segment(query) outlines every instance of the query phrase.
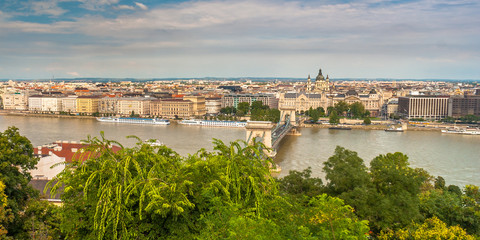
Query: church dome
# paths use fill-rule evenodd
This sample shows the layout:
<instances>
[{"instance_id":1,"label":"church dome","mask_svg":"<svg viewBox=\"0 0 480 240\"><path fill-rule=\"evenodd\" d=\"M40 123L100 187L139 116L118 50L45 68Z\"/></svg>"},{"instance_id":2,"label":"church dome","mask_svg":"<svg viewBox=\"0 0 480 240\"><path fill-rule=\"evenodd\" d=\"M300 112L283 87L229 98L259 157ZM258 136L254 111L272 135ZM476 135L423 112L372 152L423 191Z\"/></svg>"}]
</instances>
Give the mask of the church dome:
<instances>
[{"instance_id":1,"label":"church dome","mask_svg":"<svg viewBox=\"0 0 480 240\"><path fill-rule=\"evenodd\" d=\"M358 94L355 90L351 89L352 90L348 90L346 93L347 96L353 96L351 95L358 96Z\"/></svg>"},{"instance_id":2,"label":"church dome","mask_svg":"<svg viewBox=\"0 0 480 240\"><path fill-rule=\"evenodd\" d=\"M324 81L325 79L323 75L322 76L322 71L320 68L319 73L316 78L316 81Z\"/></svg>"}]
</instances>

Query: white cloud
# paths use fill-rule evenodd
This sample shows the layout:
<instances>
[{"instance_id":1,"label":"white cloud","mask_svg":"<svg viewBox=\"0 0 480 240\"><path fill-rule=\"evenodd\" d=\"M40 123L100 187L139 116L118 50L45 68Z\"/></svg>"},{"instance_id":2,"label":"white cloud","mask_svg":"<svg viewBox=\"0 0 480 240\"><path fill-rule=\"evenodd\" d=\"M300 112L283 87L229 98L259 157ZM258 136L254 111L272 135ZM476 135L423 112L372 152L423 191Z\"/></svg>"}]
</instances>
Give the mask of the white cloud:
<instances>
[{"instance_id":1,"label":"white cloud","mask_svg":"<svg viewBox=\"0 0 480 240\"><path fill-rule=\"evenodd\" d=\"M135 7L127 5L119 5L114 7L115 9L126 10L134 10L135 8Z\"/></svg>"},{"instance_id":2,"label":"white cloud","mask_svg":"<svg viewBox=\"0 0 480 240\"><path fill-rule=\"evenodd\" d=\"M68 75L76 77L80 76L81 75L77 72L67 72Z\"/></svg>"},{"instance_id":3,"label":"white cloud","mask_svg":"<svg viewBox=\"0 0 480 240\"><path fill-rule=\"evenodd\" d=\"M257 67L261 71L272 71L262 61L275 61L279 64L290 62L298 64L320 64L313 62L320 61L332 63L339 61L338 65L358 65L350 71L357 71L379 64L390 70L398 68L396 64L425 62L429 64L443 63L445 58L455 62L479 62L480 20L477 16L479 6L477 2L462 2L470 5L436 6L449 1L430 0L409 2L400 4L388 4L378 0L357 1L349 4L320 3L316 1L300 2L289 2L269 0L257 1L194 1L177 4L143 7L138 1L133 5L117 5L119 0L81 0L85 4L90 4L90 8L101 9L109 6L118 9L142 9L146 11L114 11L120 14L112 18L93 14L77 18L70 22L62 21L46 24L15 21L9 22L4 13L0 12L0 36L6 36L10 33L30 33L34 40L36 33L53 34L51 41L52 45L44 46L33 45L33 40L23 46L37 46L32 52L53 56L79 58L97 63L91 66L77 69L84 76L94 73L93 69L103 62L109 62L111 69L132 59L139 63L152 62L165 64L166 68L176 69L173 64L168 65L169 59L175 59L180 66L206 60L214 69L218 61L242 65L245 69ZM64 74L69 68L66 63L77 66L73 59L65 62L60 61ZM74 41L61 41L58 34L67 37L74 34ZM27 56L32 50L19 48L14 50ZM0 47L0 55L10 49L5 45ZM295 68L294 64L285 68L288 64L280 70ZM215 71L211 70L207 73L215 76ZM209 64L203 64L202 68L208 69ZM244 59L252 59L253 64ZM129 72L126 66L123 72Z\"/></svg>"},{"instance_id":4,"label":"white cloud","mask_svg":"<svg viewBox=\"0 0 480 240\"><path fill-rule=\"evenodd\" d=\"M145 5L141 3L137 2L135 2L135 5L141 9L144 10L148 10L148 7Z\"/></svg>"},{"instance_id":5,"label":"white cloud","mask_svg":"<svg viewBox=\"0 0 480 240\"><path fill-rule=\"evenodd\" d=\"M77 1L82 2L82 7L89 10L103 10L105 6L108 6L116 4L120 1L118 0L79 0Z\"/></svg>"},{"instance_id":6,"label":"white cloud","mask_svg":"<svg viewBox=\"0 0 480 240\"><path fill-rule=\"evenodd\" d=\"M55 1L41 1L33 2L29 3L31 4L30 6L35 15L41 15L45 14L48 15L59 16L65 13L67 11L57 6L58 2L54 0Z\"/></svg>"}]
</instances>

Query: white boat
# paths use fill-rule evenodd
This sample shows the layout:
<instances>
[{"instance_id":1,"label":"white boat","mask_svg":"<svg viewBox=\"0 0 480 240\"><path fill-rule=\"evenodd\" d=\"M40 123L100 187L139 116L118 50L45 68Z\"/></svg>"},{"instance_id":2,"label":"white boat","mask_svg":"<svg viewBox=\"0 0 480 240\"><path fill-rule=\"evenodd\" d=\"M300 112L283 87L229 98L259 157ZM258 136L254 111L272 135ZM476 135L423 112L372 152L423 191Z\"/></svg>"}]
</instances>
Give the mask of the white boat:
<instances>
[{"instance_id":1,"label":"white boat","mask_svg":"<svg viewBox=\"0 0 480 240\"><path fill-rule=\"evenodd\" d=\"M102 118L97 118L97 121L104 122L121 123L140 124L163 125L169 125L170 121L165 119L151 118L137 118L117 117L100 117Z\"/></svg>"},{"instance_id":2,"label":"white boat","mask_svg":"<svg viewBox=\"0 0 480 240\"><path fill-rule=\"evenodd\" d=\"M441 130L442 133L454 134L471 135L480 135L480 129L478 128L461 128L456 127L452 128Z\"/></svg>"},{"instance_id":3,"label":"white boat","mask_svg":"<svg viewBox=\"0 0 480 240\"><path fill-rule=\"evenodd\" d=\"M149 145L153 147L158 146L163 146L164 144L157 139L148 139L150 140L145 140L144 143Z\"/></svg>"},{"instance_id":4,"label":"white boat","mask_svg":"<svg viewBox=\"0 0 480 240\"><path fill-rule=\"evenodd\" d=\"M247 124L247 122L227 121L204 120L193 119L189 120L183 120L178 123L185 125L200 126L222 127L245 127Z\"/></svg>"},{"instance_id":5,"label":"white boat","mask_svg":"<svg viewBox=\"0 0 480 240\"><path fill-rule=\"evenodd\" d=\"M401 127L396 127L392 126L384 130L387 132L404 132L404 129Z\"/></svg>"}]
</instances>

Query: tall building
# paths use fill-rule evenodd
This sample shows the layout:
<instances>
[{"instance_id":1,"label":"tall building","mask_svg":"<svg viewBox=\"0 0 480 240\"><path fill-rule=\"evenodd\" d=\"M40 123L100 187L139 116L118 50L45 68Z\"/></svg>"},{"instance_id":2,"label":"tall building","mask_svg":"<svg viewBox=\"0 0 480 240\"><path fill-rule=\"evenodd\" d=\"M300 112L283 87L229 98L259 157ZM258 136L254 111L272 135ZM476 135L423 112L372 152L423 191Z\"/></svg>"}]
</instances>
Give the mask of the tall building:
<instances>
[{"instance_id":1,"label":"tall building","mask_svg":"<svg viewBox=\"0 0 480 240\"><path fill-rule=\"evenodd\" d=\"M229 107L233 107L237 108L239 103L243 102L247 102L251 105L252 103L256 101L260 101L265 105L269 106L271 108L278 108L278 100L274 95L270 94L227 94L222 97L222 108Z\"/></svg>"},{"instance_id":2,"label":"tall building","mask_svg":"<svg viewBox=\"0 0 480 240\"><path fill-rule=\"evenodd\" d=\"M118 102L120 98L115 96L113 97L107 96L100 99L99 100L99 113L103 114L114 115L118 114Z\"/></svg>"},{"instance_id":3,"label":"tall building","mask_svg":"<svg viewBox=\"0 0 480 240\"><path fill-rule=\"evenodd\" d=\"M132 113L142 115L140 116L145 116L150 115L150 106L151 98L135 97L131 97L133 98L119 98L117 103L118 105L118 114L119 114L123 116L130 116Z\"/></svg>"},{"instance_id":4,"label":"tall building","mask_svg":"<svg viewBox=\"0 0 480 240\"><path fill-rule=\"evenodd\" d=\"M328 74L326 80L322 73L322 70L320 69L315 81L315 87L314 91L317 92L329 92L330 88L329 83L329 79Z\"/></svg>"},{"instance_id":5,"label":"tall building","mask_svg":"<svg viewBox=\"0 0 480 240\"><path fill-rule=\"evenodd\" d=\"M92 114L98 112L98 104L100 97L96 96L80 96L76 99L76 103L77 113L81 113Z\"/></svg>"},{"instance_id":6,"label":"tall building","mask_svg":"<svg viewBox=\"0 0 480 240\"><path fill-rule=\"evenodd\" d=\"M309 110L310 108L315 109L321 107L326 110L329 105L330 107L330 102L325 93L309 93L302 92L298 93L281 93L279 100L279 107L295 107L296 111L300 112Z\"/></svg>"},{"instance_id":7,"label":"tall building","mask_svg":"<svg viewBox=\"0 0 480 240\"><path fill-rule=\"evenodd\" d=\"M33 95L28 98L28 110L32 112L42 112L42 99L43 101L42 95Z\"/></svg>"},{"instance_id":8,"label":"tall building","mask_svg":"<svg viewBox=\"0 0 480 240\"><path fill-rule=\"evenodd\" d=\"M480 95L461 95L459 96L453 96L450 98L449 105L449 113L448 115L456 118L468 115L473 115L480 116ZM477 89L477 93L479 92Z\"/></svg>"},{"instance_id":9,"label":"tall building","mask_svg":"<svg viewBox=\"0 0 480 240\"><path fill-rule=\"evenodd\" d=\"M6 93L2 95L3 103L3 107L4 109L17 110L27 110L28 108L28 95L23 92L16 92L14 93Z\"/></svg>"},{"instance_id":10,"label":"tall building","mask_svg":"<svg viewBox=\"0 0 480 240\"><path fill-rule=\"evenodd\" d=\"M221 106L221 98L206 98L205 101L205 107L208 115L209 114L217 114L220 112Z\"/></svg>"},{"instance_id":11,"label":"tall building","mask_svg":"<svg viewBox=\"0 0 480 240\"><path fill-rule=\"evenodd\" d=\"M151 102L150 107L151 115L166 118L188 118L194 116L193 105L194 105L192 101L180 99L163 99L159 100L155 100Z\"/></svg>"},{"instance_id":12,"label":"tall building","mask_svg":"<svg viewBox=\"0 0 480 240\"><path fill-rule=\"evenodd\" d=\"M62 98L62 111L69 113L76 113L77 108L76 106L76 102L77 96L73 95L72 95L70 96L69 96Z\"/></svg>"},{"instance_id":13,"label":"tall building","mask_svg":"<svg viewBox=\"0 0 480 240\"><path fill-rule=\"evenodd\" d=\"M401 97L398 98L398 111L401 116L411 119L412 118L421 118L431 120L436 120L444 118L448 115L448 108L449 96L437 96L421 95L415 96L411 95L413 96Z\"/></svg>"},{"instance_id":14,"label":"tall building","mask_svg":"<svg viewBox=\"0 0 480 240\"><path fill-rule=\"evenodd\" d=\"M191 101L193 104L193 115L196 116L203 116L207 113L206 110L206 101L204 96L188 95L183 97L183 100Z\"/></svg>"}]
</instances>

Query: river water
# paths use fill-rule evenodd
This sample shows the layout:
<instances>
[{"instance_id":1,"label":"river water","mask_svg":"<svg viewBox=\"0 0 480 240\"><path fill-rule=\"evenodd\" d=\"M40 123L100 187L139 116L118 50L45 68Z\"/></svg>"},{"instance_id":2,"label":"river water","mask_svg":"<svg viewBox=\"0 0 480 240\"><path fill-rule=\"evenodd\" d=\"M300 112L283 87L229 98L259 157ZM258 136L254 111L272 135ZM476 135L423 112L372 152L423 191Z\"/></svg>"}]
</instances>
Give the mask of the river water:
<instances>
[{"instance_id":1,"label":"river water","mask_svg":"<svg viewBox=\"0 0 480 240\"><path fill-rule=\"evenodd\" d=\"M333 130L313 128L301 128L302 136L286 136L282 141L275 160L282 170L280 176L287 175L289 170L302 170L310 166L315 177L324 177L322 170L323 164L333 153L336 146L338 145L357 152L367 165L376 156L390 152L401 152L408 155L411 166L423 168L435 176L443 176L448 184L453 184L461 186L468 184L480 185L480 136L454 135L447 135L439 132L423 131L409 131L401 133L372 130ZM142 139L158 139L166 145L182 155L192 154L201 148L211 151L213 147L212 138L218 138L226 143L239 139L245 140L245 130L232 128L217 128L179 125L174 123L168 126L160 126L110 123L98 122L92 119L59 118L8 116L0 116L0 131L4 131L9 126L15 126L20 129L20 133L29 138L34 146L42 145L59 140L77 141L86 139L88 135L99 137L102 130L107 139L118 141L126 146L133 146L137 140L125 138L132 134Z\"/></svg>"}]
</instances>

